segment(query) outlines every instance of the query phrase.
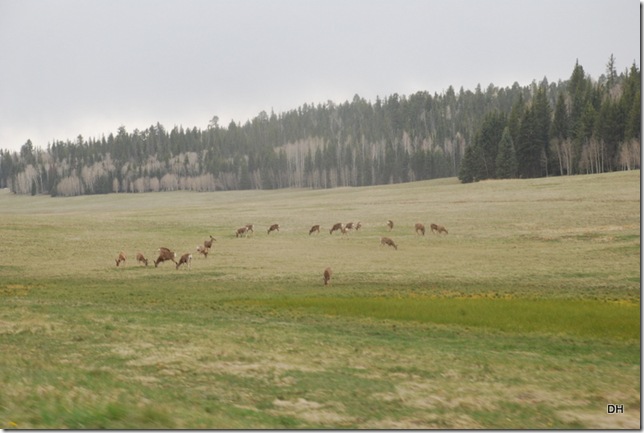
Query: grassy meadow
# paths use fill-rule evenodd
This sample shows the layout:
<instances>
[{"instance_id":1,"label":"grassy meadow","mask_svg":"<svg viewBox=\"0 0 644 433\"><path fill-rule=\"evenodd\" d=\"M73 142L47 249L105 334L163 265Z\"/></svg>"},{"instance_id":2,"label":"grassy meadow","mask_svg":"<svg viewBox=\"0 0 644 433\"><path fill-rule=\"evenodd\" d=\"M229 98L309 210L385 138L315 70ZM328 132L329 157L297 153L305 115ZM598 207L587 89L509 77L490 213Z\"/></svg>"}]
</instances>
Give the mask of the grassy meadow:
<instances>
[{"instance_id":1,"label":"grassy meadow","mask_svg":"<svg viewBox=\"0 0 644 433\"><path fill-rule=\"evenodd\" d=\"M73 429L203 428L466 429L593 429L640 428L640 171L598 175L485 182L463 185L452 179L363 188L192 193L117 194L63 198L19 196L0 190L0 428ZM194 254L191 267L152 263L160 246ZM329 235L331 224L361 221L360 231ZM212 235L217 239L207 259L197 254L196 247ZM235 228L253 222L256 232L245 238L235 238ZM446 225L449 235L430 233L429 223ZM391 236L399 250L379 245L380 236ZM329 265L334 273L329 286L323 286L322 272ZM607 414L608 404L624 405L624 414ZM151 259L148 268L135 262L137 251ZM425 237L413 232L416 221L427 225ZM114 266L120 250L128 255L124 266ZM321 224L322 233L308 235L311 225ZM267 227L278 222L281 230L267 235ZM390 233L384 224L389 218L396 224Z\"/></svg>"}]
</instances>

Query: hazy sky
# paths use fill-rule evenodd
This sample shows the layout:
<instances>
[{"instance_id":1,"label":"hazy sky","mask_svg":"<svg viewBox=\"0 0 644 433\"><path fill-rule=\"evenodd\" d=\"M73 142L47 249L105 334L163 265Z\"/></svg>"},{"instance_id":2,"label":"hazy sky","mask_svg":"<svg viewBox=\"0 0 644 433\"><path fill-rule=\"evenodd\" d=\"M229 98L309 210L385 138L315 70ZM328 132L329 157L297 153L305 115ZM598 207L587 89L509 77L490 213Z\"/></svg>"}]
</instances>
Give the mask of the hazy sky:
<instances>
[{"instance_id":1,"label":"hazy sky","mask_svg":"<svg viewBox=\"0 0 644 433\"><path fill-rule=\"evenodd\" d=\"M177 125L205 129L214 114L220 117L220 125L227 126L231 119L243 123L261 111L281 113L306 103L343 102L357 94L370 101L396 93L404 96L421 90L442 93L451 85L473 90L478 85L511 86L515 81L522 85L547 77L551 82L570 78L576 59L594 79L604 73L611 53L615 56L618 73L635 63L640 67L640 1L634 0L137 0L0 0L0 148L17 150L29 139L42 149L55 139L73 140L80 134L87 138L115 133L122 124L129 132L161 122L168 130Z\"/></svg>"}]
</instances>

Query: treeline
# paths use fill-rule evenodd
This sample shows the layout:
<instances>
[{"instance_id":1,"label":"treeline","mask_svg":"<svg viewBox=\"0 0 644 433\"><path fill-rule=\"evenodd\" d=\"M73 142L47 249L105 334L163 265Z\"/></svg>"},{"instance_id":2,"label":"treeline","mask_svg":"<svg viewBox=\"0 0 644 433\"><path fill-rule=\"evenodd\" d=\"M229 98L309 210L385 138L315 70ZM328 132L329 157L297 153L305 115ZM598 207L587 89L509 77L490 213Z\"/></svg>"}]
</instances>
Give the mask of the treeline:
<instances>
[{"instance_id":1,"label":"treeline","mask_svg":"<svg viewBox=\"0 0 644 433\"><path fill-rule=\"evenodd\" d=\"M640 168L641 114L641 73L634 64L628 72L618 76L614 69L614 59L611 55L607 68L607 73L600 82L594 83L586 77L581 66L576 63L572 76L556 94L544 84L534 89L532 100L527 103L519 96L509 113L497 111L486 115L471 144L467 147L459 173L459 178L463 183L490 178L529 178L553 175L566 175L584 173L595 173L636 168Z\"/></svg>"},{"instance_id":2,"label":"treeline","mask_svg":"<svg viewBox=\"0 0 644 433\"><path fill-rule=\"evenodd\" d=\"M451 86L442 94L420 92L407 96L393 95L371 102L357 96L343 103L306 104L296 109L280 114L262 112L244 125L232 121L225 128L215 115L205 130L176 126L169 131L159 124L130 132L121 126L115 135L54 142L42 149L27 141L18 152L0 151L0 186L19 194L77 195L106 193L186 190L203 191L297 187L322 188L384 184L456 176L464 182L500 177L530 177L597 172L638 168L640 163L640 72L636 65L618 75L615 70L612 56L605 75L594 81L576 63L570 80L549 83L546 78L540 83L502 88L491 85L484 90L479 86L473 91L461 89L457 94Z\"/></svg>"}]
</instances>

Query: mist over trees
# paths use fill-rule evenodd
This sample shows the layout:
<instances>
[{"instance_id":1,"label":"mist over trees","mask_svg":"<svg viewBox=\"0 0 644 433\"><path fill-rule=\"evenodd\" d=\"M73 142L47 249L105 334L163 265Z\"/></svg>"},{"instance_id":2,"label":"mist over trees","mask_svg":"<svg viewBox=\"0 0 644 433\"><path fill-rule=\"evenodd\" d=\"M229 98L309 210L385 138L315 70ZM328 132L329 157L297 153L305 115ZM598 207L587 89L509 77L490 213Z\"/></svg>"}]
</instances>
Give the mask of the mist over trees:
<instances>
[{"instance_id":1,"label":"mist over trees","mask_svg":"<svg viewBox=\"0 0 644 433\"><path fill-rule=\"evenodd\" d=\"M443 94L418 92L408 96L394 94L372 102L355 95L351 101L308 104L280 114L262 112L244 124L233 122L224 127L214 115L206 129L175 127L169 131L159 123L142 130L127 131L123 125L114 135L51 142L46 149L35 148L29 139L18 152L0 151L0 185L18 194L49 194L53 196L180 190L201 191L285 188L289 187L324 188L386 184L455 176L464 182L495 178L521 178L606 172L640 168L641 112L641 72L635 64L618 75L611 55L605 74L593 81L577 62L569 80L549 83L547 79L525 86L497 87L491 84L484 90L478 85L474 91L449 87Z\"/></svg>"}]
</instances>

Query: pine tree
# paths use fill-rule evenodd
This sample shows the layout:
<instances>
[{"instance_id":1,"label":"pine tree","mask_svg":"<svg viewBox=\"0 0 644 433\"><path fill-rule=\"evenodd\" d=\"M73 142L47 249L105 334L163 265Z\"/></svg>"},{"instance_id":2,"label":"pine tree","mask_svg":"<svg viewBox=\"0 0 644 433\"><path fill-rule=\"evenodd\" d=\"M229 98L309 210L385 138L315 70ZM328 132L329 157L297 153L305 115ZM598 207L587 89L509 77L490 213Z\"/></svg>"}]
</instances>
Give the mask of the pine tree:
<instances>
[{"instance_id":1,"label":"pine tree","mask_svg":"<svg viewBox=\"0 0 644 433\"><path fill-rule=\"evenodd\" d=\"M515 178L517 174L518 165L511 135L508 126L503 130L503 134L501 140L498 145L499 150L496 162L496 177L502 179Z\"/></svg>"}]
</instances>

